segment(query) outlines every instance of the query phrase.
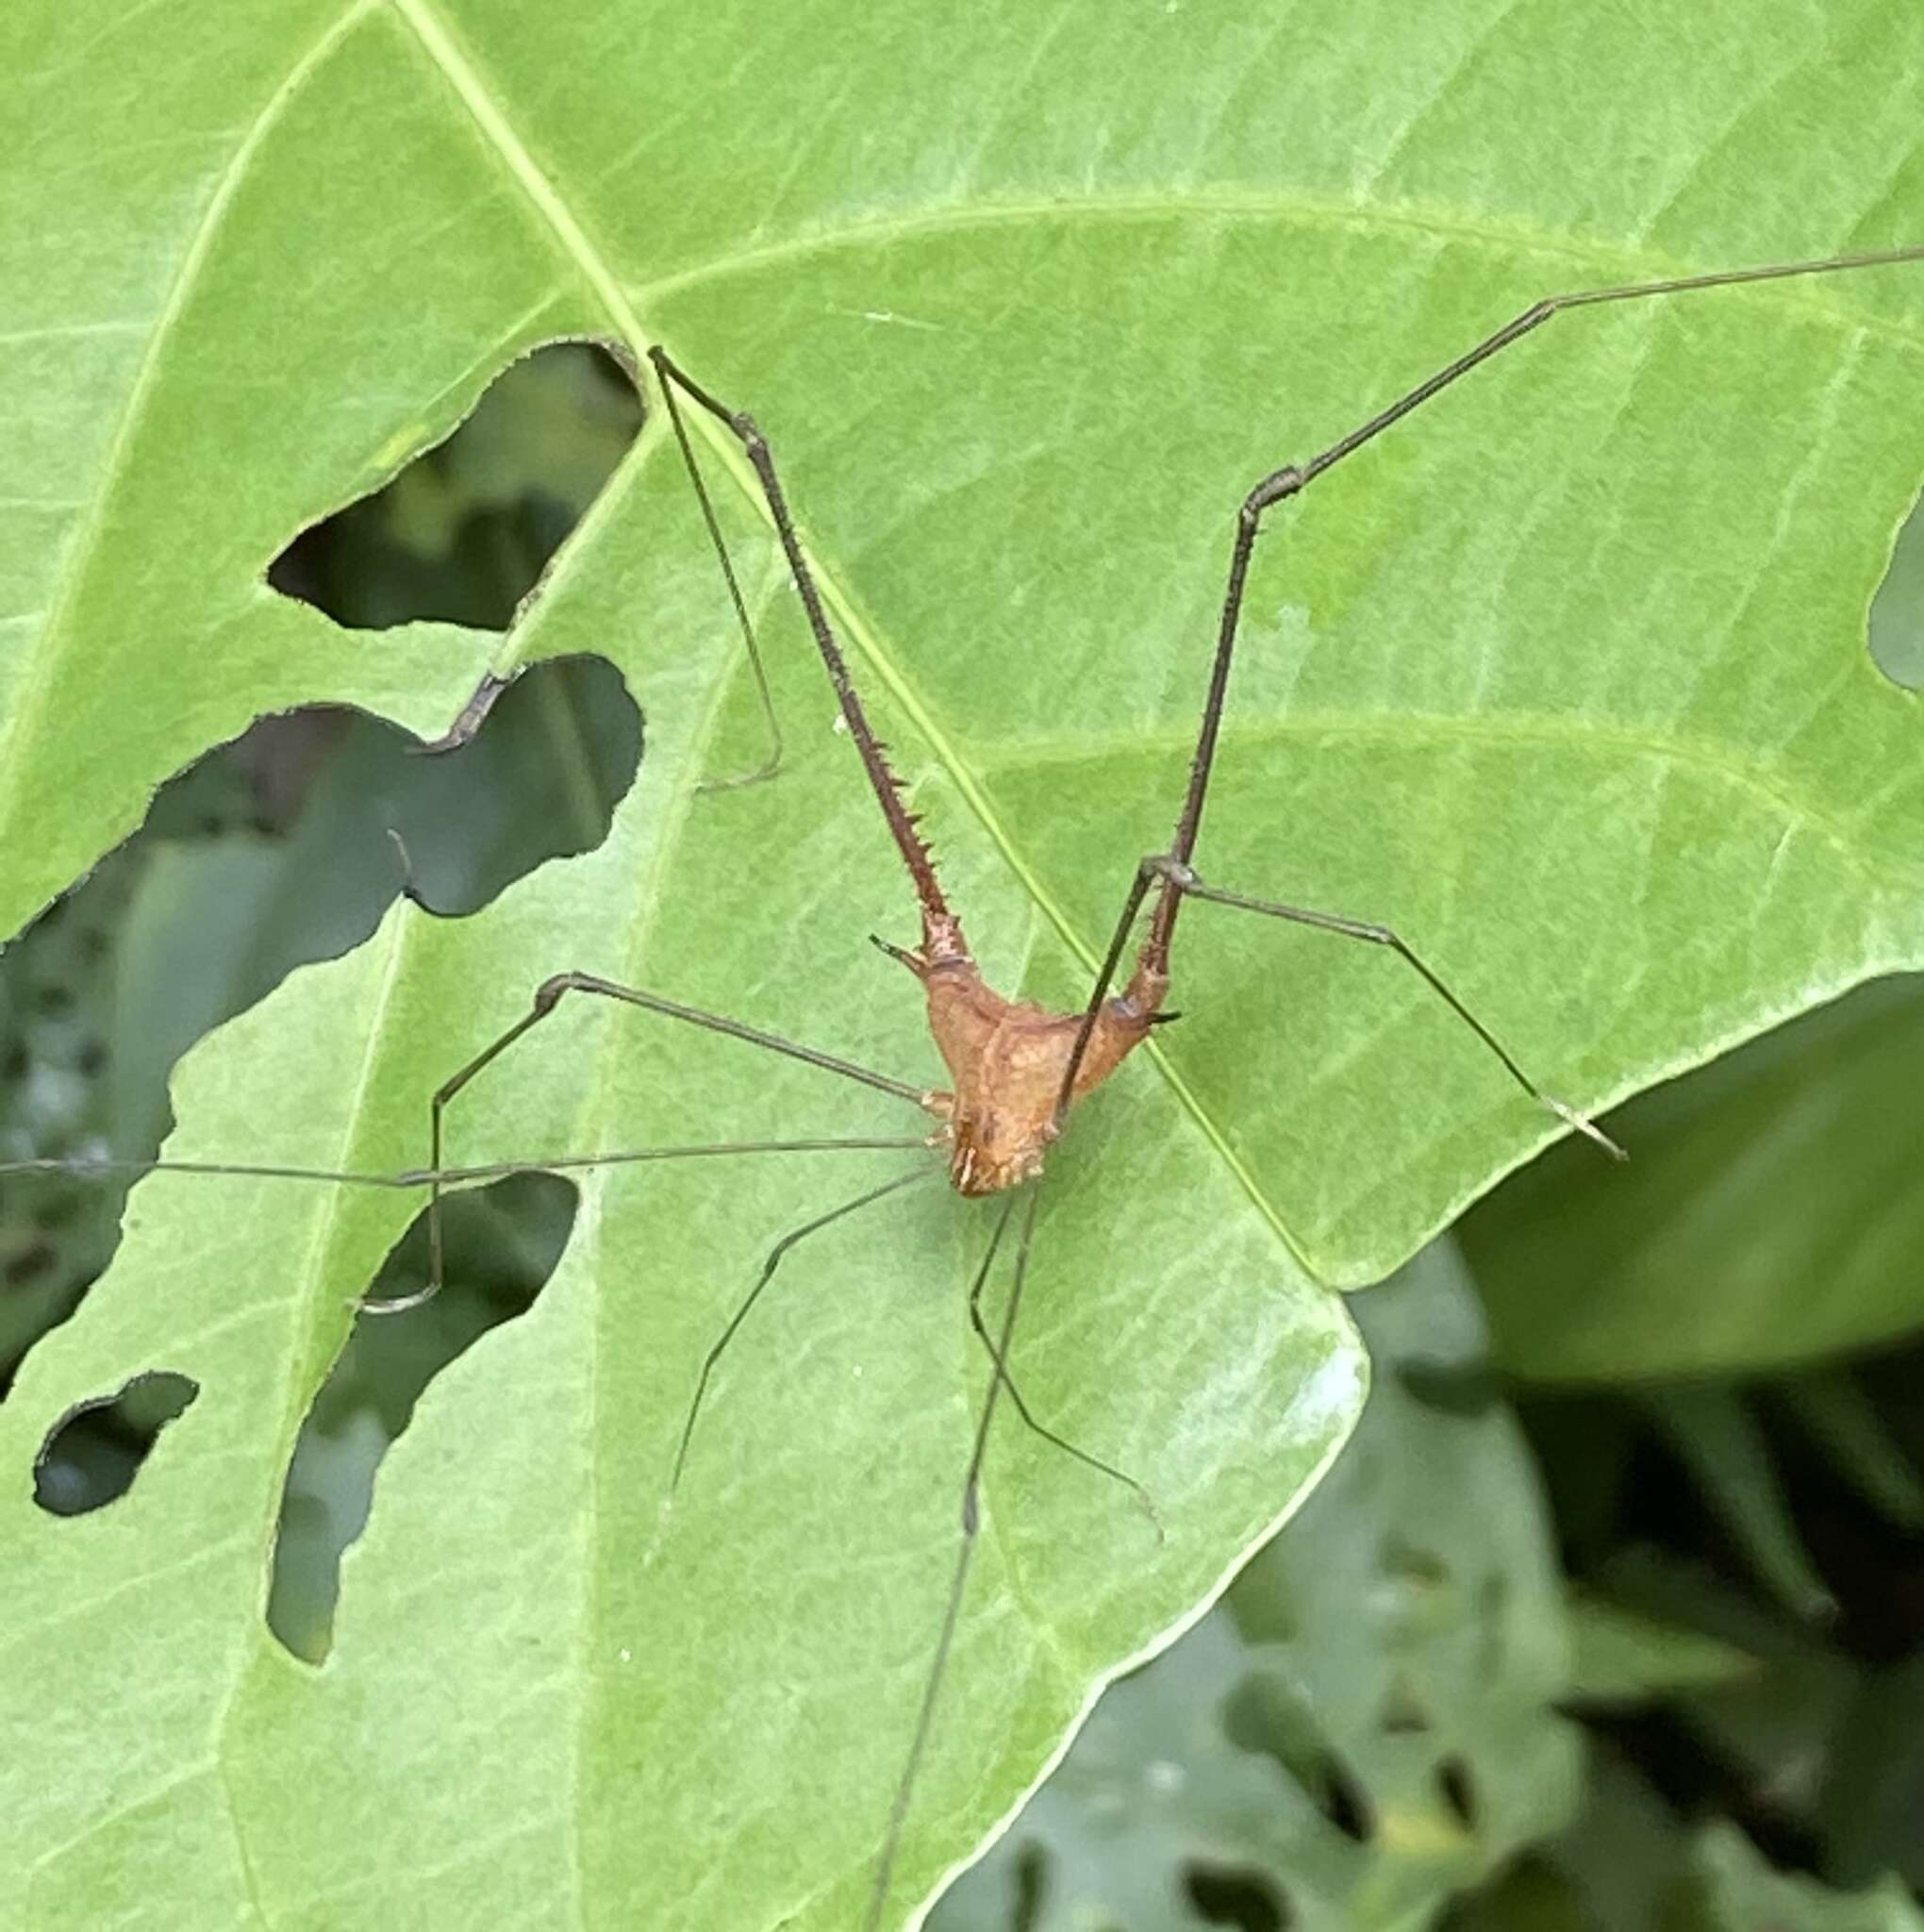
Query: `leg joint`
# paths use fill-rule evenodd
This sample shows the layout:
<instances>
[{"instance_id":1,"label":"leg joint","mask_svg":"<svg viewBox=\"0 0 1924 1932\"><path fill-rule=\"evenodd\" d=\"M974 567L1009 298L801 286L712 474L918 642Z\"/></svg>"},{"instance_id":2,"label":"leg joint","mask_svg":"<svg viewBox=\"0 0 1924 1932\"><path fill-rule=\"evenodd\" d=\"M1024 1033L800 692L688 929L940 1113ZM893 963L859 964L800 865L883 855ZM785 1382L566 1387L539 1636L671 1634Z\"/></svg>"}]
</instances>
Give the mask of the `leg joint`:
<instances>
[{"instance_id":1,"label":"leg joint","mask_svg":"<svg viewBox=\"0 0 1924 1932\"><path fill-rule=\"evenodd\" d=\"M581 987L580 974L571 972L553 975L542 982L534 994L532 1005L536 1017L542 1017L551 1012L566 993Z\"/></svg>"},{"instance_id":2,"label":"leg joint","mask_svg":"<svg viewBox=\"0 0 1924 1932\"><path fill-rule=\"evenodd\" d=\"M1139 862L1138 871L1140 876L1147 881L1162 880L1181 891L1187 891L1202 883L1192 868L1168 853L1145 856Z\"/></svg>"},{"instance_id":3,"label":"leg joint","mask_svg":"<svg viewBox=\"0 0 1924 1932\"><path fill-rule=\"evenodd\" d=\"M1249 493L1242 506L1241 516L1245 525L1252 527L1265 510L1276 503L1300 492L1307 481L1307 475L1299 465L1291 464L1275 470L1258 483Z\"/></svg>"}]
</instances>

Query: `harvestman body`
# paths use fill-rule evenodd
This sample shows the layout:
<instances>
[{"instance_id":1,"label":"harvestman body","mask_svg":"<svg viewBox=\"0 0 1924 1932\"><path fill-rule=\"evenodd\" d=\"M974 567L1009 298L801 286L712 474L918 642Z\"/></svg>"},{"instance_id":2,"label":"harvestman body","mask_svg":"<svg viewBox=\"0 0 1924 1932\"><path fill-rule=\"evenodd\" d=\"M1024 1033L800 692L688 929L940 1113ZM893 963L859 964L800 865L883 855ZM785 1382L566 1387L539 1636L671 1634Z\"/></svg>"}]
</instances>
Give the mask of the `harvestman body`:
<instances>
[{"instance_id":1,"label":"harvestman body","mask_svg":"<svg viewBox=\"0 0 1924 1932\"><path fill-rule=\"evenodd\" d=\"M751 416L729 409L657 347L649 352L767 702L754 631L691 447L678 395L716 419L739 441L752 466L854 744L915 890L922 935L914 950L875 941L919 979L926 1000L931 1035L952 1079L948 1091L924 1090L743 1024L582 973L564 973L542 983L527 1014L450 1079L431 1100L429 1167L386 1175L167 1161L122 1166L429 1190L430 1278L420 1294L366 1307L394 1313L436 1294L445 1273L440 1212L443 1187L525 1170L518 1163L443 1167L443 1113L455 1095L573 991L605 995L833 1071L917 1105L937 1123L927 1137L667 1147L540 1163L550 1169L745 1152L940 1146L951 1184L963 1196L1009 1195L970 1291L970 1318L993 1364L963 1485L960 1548L929 1675L880 1854L865 1924L873 1932L886 1915L895 1858L960 1611L978 1523L977 1484L996 1405L1004 1389L1025 1423L1056 1446L1129 1487L1154 1519L1140 1484L1047 1429L1029 1412L1006 1364L1024 1284L1037 1193L1029 1190L1008 1298L993 1338L981 1316L981 1297L1014 1208L1014 1191L1037 1178L1072 1107L1094 1091L1168 1018L1172 935L1186 898L1235 907L1388 948L1403 959L1469 1028L1528 1094L1615 1157L1621 1151L1584 1115L1544 1092L1426 962L1391 928L1220 890L1199 877L1191 864L1210 781L1251 558L1265 515L1472 370L1566 309L1751 283L1924 260L1920 246L1579 291L1540 301L1318 456L1266 475L1239 507L1213 665L1185 798L1169 850L1138 862L1095 986L1082 1009L1064 1013L1002 996L984 981L881 743L874 737L821 597L767 443ZM682 1430L670 1489L679 1483L711 1371L786 1254L807 1235L926 1175L922 1168L870 1191L783 1238L705 1359ZM1143 901L1156 898L1131 975L1112 995ZM46 1159L0 1164L0 1171L111 1171L111 1165Z\"/></svg>"}]
</instances>

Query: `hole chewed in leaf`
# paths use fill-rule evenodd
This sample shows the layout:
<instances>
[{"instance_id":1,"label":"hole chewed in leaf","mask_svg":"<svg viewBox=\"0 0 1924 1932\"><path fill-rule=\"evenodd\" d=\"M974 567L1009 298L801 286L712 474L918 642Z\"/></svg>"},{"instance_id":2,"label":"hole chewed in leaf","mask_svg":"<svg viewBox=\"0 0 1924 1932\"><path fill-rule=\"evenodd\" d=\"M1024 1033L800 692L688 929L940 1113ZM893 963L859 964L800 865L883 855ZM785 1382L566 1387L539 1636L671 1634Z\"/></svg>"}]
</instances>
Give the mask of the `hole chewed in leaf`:
<instances>
[{"instance_id":1,"label":"hole chewed in leaf","mask_svg":"<svg viewBox=\"0 0 1924 1932\"><path fill-rule=\"evenodd\" d=\"M1285 1932L1296 1922L1285 1900L1280 1899L1268 1876L1256 1870L1227 1867L1192 1861L1183 1869L1183 1888L1197 1914L1207 1924L1236 1928L1240 1932Z\"/></svg>"},{"instance_id":2,"label":"hole chewed in leaf","mask_svg":"<svg viewBox=\"0 0 1924 1932\"><path fill-rule=\"evenodd\" d=\"M396 778L393 829L405 843L409 895L430 911L458 917L479 910L513 882L548 860L592 851L606 836L615 808L633 781L643 745L641 716L618 671L600 657L549 658L525 669L506 687L472 737L445 755L407 757Z\"/></svg>"},{"instance_id":3,"label":"hole chewed in leaf","mask_svg":"<svg viewBox=\"0 0 1924 1932\"><path fill-rule=\"evenodd\" d=\"M1357 1843L1368 1843L1375 1834L1374 1811L1366 1790L1337 1754L1333 1751L1323 1753L1314 1779L1304 1789L1331 1824Z\"/></svg>"},{"instance_id":4,"label":"hole chewed in leaf","mask_svg":"<svg viewBox=\"0 0 1924 1932\"><path fill-rule=\"evenodd\" d=\"M552 342L522 357L498 376L457 429L410 461L382 488L301 532L269 568L272 588L315 607L349 629L381 629L414 621L437 620L496 632L507 629L555 556L626 454L642 424L642 405L635 384L613 356L593 342Z\"/></svg>"},{"instance_id":5,"label":"hole chewed in leaf","mask_svg":"<svg viewBox=\"0 0 1924 1932\"><path fill-rule=\"evenodd\" d=\"M1427 1733L1434 1725L1425 1703L1404 1674L1400 1672L1395 1676L1382 1705L1379 1724L1384 1733L1390 1736L1413 1736Z\"/></svg>"},{"instance_id":6,"label":"hole chewed in leaf","mask_svg":"<svg viewBox=\"0 0 1924 1932\"><path fill-rule=\"evenodd\" d=\"M141 829L0 952L0 1158L153 1159L171 1124L165 1082L176 1058L206 1033L266 996L295 966L345 954L371 935L403 886L422 907L446 916L473 913L543 862L597 846L639 764L640 715L612 665L589 657L544 660L515 679L470 744L432 758L402 728L344 708L314 708L264 720L163 785ZM0 1401L33 1343L69 1317L114 1252L126 1181L48 1173L0 1176L0 1281L17 1291L0 1307Z\"/></svg>"},{"instance_id":7,"label":"hole chewed in leaf","mask_svg":"<svg viewBox=\"0 0 1924 1932\"><path fill-rule=\"evenodd\" d=\"M578 1194L572 1186L550 1174L522 1174L443 1198L446 1281L435 1298L403 1314L359 1316L303 1423L286 1477L266 1614L271 1630L292 1654L318 1663L329 1651L343 1551L364 1532L373 1507L376 1477L390 1446L409 1425L418 1404L435 1377L492 1329L527 1312L556 1265L572 1225ZM405 1298L426 1284L429 1263L428 1226L424 1210L396 1245L367 1291L373 1301ZM498 1400L509 1404L515 1394L504 1388Z\"/></svg>"},{"instance_id":8,"label":"hole chewed in leaf","mask_svg":"<svg viewBox=\"0 0 1924 1932\"><path fill-rule=\"evenodd\" d=\"M1439 1794L1451 1814L1468 1834L1474 1835L1478 1828L1479 1807L1476 1786L1468 1761L1459 1754L1451 1753L1441 1759L1435 1767L1435 1781Z\"/></svg>"},{"instance_id":9,"label":"hole chewed in leaf","mask_svg":"<svg viewBox=\"0 0 1924 1932\"><path fill-rule=\"evenodd\" d=\"M1395 1374L1411 1398L1444 1415L1471 1419L1487 1412L1502 1399L1500 1380L1486 1363L1439 1362L1418 1357L1396 1365Z\"/></svg>"},{"instance_id":10,"label":"hole chewed in leaf","mask_svg":"<svg viewBox=\"0 0 1924 1932\"><path fill-rule=\"evenodd\" d=\"M598 846L639 763L640 715L613 667L595 658L548 659L489 688L497 702L470 721L458 751L434 758L399 727L339 706L315 706L267 718L178 773L157 791L143 826L0 950L0 1159L152 1159L169 1125L165 1080L192 1041L267 994L294 966L344 954L369 937L400 889L436 914L471 914L544 861ZM642 411L634 385L606 353L578 342L552 345L520 360L495 383L467 422L373 496L306 532L272 568L274 586L357 627L431 618L505 628L632 443ZM125 1187L104 1178L33 1173L0 1180L0 1401L32 1345L69 1317L114 1252Z\"/></svg>"},{"instance_id":11,"label":"hole chewed in leaf","mask_svg":"<svg viewBox=\"0 0 1924 1932\"><path fill-rule=\"evenodd\" d=\"M49 1433L34 1465L34 1497L39 1507L54 1515L74 1517L104 1507L126 1493L164 1426L183 1414L200 1392L196 1382L170 1371L150 1371L131 1378L117 1394L90 1401L72 1409Z\"/></svg>"},{"instance_id":12,"label":"hole chewed in leaf","mask_svg":"<svg viewBox=\"0 0 1924 1932\"><path fill-rule=\"evenodd\" d=\"M1017 1859L1015 1881L1016 1895L1011 1915L1011 1932L1037 1932L1048 1898L1049 1858L1040 1846L1031 1843L1024 1845Z\"/></svg>"},{"instance_id":13,"label":"hole chewed in leaf","mask_svg":"<svg viewBox=\"0 0 1924 1932\"><path fill-rule=\"evenodd\" d=\"M41 1238L12 1249L0 1258L0 1285L9 1288L20 1286L39 1278L58 1264L58 1253L53 1243Z\"/></svg>"},{"instance_id":14,"label":"hole chewed in leaf","mask_svg":"<svg viewBox=\"0 0 1924 1932\"><path fill-rule=\"evenodd\" d=\"M1424 1591L1439 1591L1450 1582L1450 1565L1442 1556L1419 1546L1405 1536L1392 1532L1382 1537L1378 1549L1379 1569L1385 1577Z\"/></svg>"},{"instance_id":15,"label":"hole chewed in leaf","mask_svg":"<svg viewBox=\"0 0 1924 1932\"><path fill-rule=\"evenodd\" d=\"M1356 1843L1368 1843L1375 1833L1374 1812L1368 1791L1326 1737L1313 1711L1286 1683L1269 1672L1252 1672L1224 1701L1221 1715L1225 1737L1237 1748L1270 1760L1300 1789L1331 1824Z\"/></svg>"},{"instance_id":16,"label":"hole chewed in leaf","mask_svg":"<svg viewBox=\"0 0 1924 1932\"><path fill-rule=\"evenodd\" d=\"M1872 600L1869 618L1869 649L1874 661L1889 679L1909 691L1924 691L1924 499L1915 506L1899 534L1888 571Z\"/></svg>"}]
</instances>

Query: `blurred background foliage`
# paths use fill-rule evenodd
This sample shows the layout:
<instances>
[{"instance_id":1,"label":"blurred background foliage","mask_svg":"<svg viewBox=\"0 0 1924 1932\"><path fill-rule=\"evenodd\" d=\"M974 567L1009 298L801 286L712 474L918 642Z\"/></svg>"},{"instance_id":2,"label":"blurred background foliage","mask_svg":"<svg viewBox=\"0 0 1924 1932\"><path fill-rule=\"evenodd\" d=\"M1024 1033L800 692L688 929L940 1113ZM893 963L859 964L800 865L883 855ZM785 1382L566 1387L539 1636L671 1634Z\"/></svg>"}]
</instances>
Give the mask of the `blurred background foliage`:
<instances>
[{"instance_id":1,"label":"blurred background foliage","mask_svg":"<svg viewBox=\"0 0 1924 1932\"><path fill-rule=\"evenodd\" d=\"M1576 1932L1924 1932L1924 983L1872 984L1621 1108L1608 1124L1635 1158L1618 1171L1567 1141L1512 1178L1391 1281L1354 1298L1377 1373L1360 1432L1304 1507L1178 1644L1114 1688L1010 1833L936 1908L937 1932L1153 1932L1207 1926ZM164 787L144 826L0 952L0 1156L151 1159L168 1127L167 1074L185 1048L304 963L357 944L399 891L440 916L469 914L542 861L595 845L641 756L641 722L616 675L597 660L563 660L524 673L457 748L428 751L377 719L324 708L265 720ZM298 538L270 580L357 629L432 617L504 631L637 432L641 407L627 377L598 349L567 343L517 363L459 431L374 495ZM287 1476L268 1616L284 1644L312 1661L326 1655L341 1554L368 1520L380 1462L433 1375L483 1334L530 1307L566 1242L575 1193L554 1176L522 1175L457 1197L449 1210L449 1291L406 1316L360 1318L312 1408ZM56 1173L0 1180L0 1401L28 1349L75 1310L116 1242L124 1186ZM33 1473L42 1507L69 1516L111 1503L195 1390L162 1364L66 1418ZM1924 519L1914 517L1871 618L1871 649L1895 680L1924 684ZM404 1295L426 1275L418 1222L370 1291Z\"/></svg>"}]
</instances>

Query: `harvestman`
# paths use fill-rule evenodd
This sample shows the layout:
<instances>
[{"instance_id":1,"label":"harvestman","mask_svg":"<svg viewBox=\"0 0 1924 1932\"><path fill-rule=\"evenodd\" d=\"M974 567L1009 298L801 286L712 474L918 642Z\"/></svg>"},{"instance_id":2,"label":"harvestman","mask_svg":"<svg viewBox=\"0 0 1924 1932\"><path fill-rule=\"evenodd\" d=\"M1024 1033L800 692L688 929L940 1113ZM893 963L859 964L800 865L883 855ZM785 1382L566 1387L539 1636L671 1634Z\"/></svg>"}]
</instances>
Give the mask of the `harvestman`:
<instances>
[{"instance_id":1,"label":"harvestman","mask_svg":"<svg viewBox=\"0 0 1924 1932\"><path fill-rule=\"evenodd\" d=\"M1028 1272L1038 1190L1024 1199L1009 1292L994 1335L982 1316L983 1294L1024 1184L1037 1180L1069 1114L1167 1020L1172 941L1183 902L1198 898L1389 949L1468 1026L1524 1092L1617 1158L1622 1152L1587 1117L1547 1093L1435 972L1392 927L1267 900L1207 883L1191 865L1208 792L1249 567L1265 515L1459 379L1566 309L1924 260L1924 245L1575 291L1541 300L1308 461L1274 469L1249 491L1238 511L1213 662L1186 789L1169 848L1137 862L1092 991L1081 1009L1062 1013L1001 996L983 980L883 746L871 729L821 596L767 442L751 416L730 409L657 346L649 352L765 700L768 691L750 618L688 435L683 401L715 418L740 444L755 474L845 724L916 894L922 937L914 949L874 942L917 977L926 998L930 1033L952 1079L949 1091L925 1090L744 1024L584 973L559 973L537 989L530 1010L445 1083L431 1099L428 1167L388 1175L198 1162L104 1163L48 1158L0 1163L0 1172L162 1170L429 1191L430 1278L419 1294L363 1306L372 1313L400 1312L438 1293L445 1274L440 1208L444 1188L526 1171L525 1163L443 1166L444 1111L459 1091L575 991L602 995L754 1044L892 1094L934 1117L934 1131L919 1137L739 1142L583 1156L539 1164L545 1170L756 1152L941 1147L951 1186L964 1196L1007 1195L971 1284L967 1311L991 1364L962 1486L959 1548L928 1676L882 1845L864 1924L874 1932L886 1914L893 1869L966 1591L979 1522L978 1485L993 1418L1004 1390L1024 1423L1057 1447L1128 1487L1154 1522L1149 1495L1132 1477L1051 1431L1031 1413L1010 1374L1009 1352ZM928 1175L920 1165L783 1236L704 1359L679 1437L669 1491L680 1484L710 1374L785 1256L809 1235ZM1120 992L1111 994L1145 901L1154 894L1147 931ZM749 779L770 776L779 765L779 736L770 763Z\"/></svg>"}]
</instances>

